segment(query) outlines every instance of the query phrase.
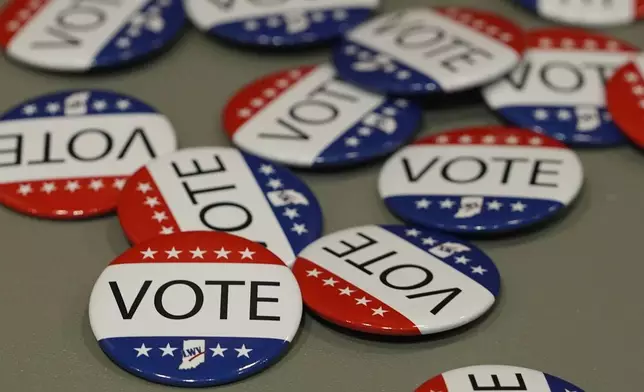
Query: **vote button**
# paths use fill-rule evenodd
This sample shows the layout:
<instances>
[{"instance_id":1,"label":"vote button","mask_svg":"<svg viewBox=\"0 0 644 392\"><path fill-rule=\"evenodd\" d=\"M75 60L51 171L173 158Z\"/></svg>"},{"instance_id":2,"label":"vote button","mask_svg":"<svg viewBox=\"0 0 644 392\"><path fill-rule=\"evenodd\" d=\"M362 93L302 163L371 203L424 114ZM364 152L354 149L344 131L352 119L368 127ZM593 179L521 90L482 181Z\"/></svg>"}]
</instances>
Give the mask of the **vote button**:
<instances>
[{"instance_id":1,"label":"vote button","mask_svg":"<svg viewBox=\"0 0 644 392\"><path fill-rule=\"evenodd\" d=\"M576 154L559 141L528 130L500 127L479 127L462 129L431 136L419 140L396 153L383 166L379 179L379 192L389 210L405 221L430 228L459 233L491 233L512 232L552 218L570 206L580 192L583 181L583 168Z\"/></svg>"},{"instance_id":2,"label":"vote button","mask_svg":"<svg viewBox=\"0 0 644 392\"><path fill-rule=\"evenodd\" d=\"M108 357L123 369L139 377L158 383L177 386L203 387L233 382L262 371L285 353L298 329L302 313L301 293L291 271L280 259L260 244L227 233L205 232L190 232L159 237L131 248L111 262L98 278L92 291L89 304L89 315L91 327L100 347Z\"/></svg>"}]
</instances>

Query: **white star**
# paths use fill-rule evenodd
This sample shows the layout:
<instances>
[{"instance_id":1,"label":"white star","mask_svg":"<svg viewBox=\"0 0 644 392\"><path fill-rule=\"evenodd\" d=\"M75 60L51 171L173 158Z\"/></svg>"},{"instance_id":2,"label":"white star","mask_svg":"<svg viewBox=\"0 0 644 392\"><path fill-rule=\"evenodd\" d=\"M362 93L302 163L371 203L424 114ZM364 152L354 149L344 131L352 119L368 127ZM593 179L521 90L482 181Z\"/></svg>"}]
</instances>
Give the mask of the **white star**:
<instances>
[{"instance_id":1,"label":"white star","mask_svg":"<svg viewBox=\"0 0 644 392\"><path fill-rule=\"evenodd\" d=\"M121 99L117 101L116 105L119 110L124 111L128 109L131 105L131 102L127 99Z\"/></svg>"},{"instance_id":2,"label":"white star","mask_svg":"<svg viewBox=\"0 0 644 392\"><path fill-rule=\"evenodd\" d=\"M323 273L315 268L312 270L305 271L307 272L307 277L311 277L312 276L316 278L319 277L319 276L321 273Z\"/></svg>"},{"instance_id":3,"label":"white star","mask_svg":"<svg viewBox=\"0 0 644 392\"><path fill-rule=\"evenodd\" d=\"M620 46L620 44L616 41L608 41L606 44L606 48L610 50L618 50Z\"/></svg>"},{"instance_id":4,"label":"white star","mask_svg":"<svg viewBox=\"0 0 644 392\"><path fill-rule=\"evenodd\" d=\"M348 287L347 287L343 289L339 289L340 295L345 296L343 295L349 296L354 292L357 290L352 290Z\"/></svg>"},{"instance_id":5,"label":"white star","mask_svg":"<svg viewBox=\"0 0 644 392\"><path fill-rule=\"evenodd\" d=\"M238 111L238 116L242 118L247 118L251 115L251 111L247 108L243 108Z\"/></svg>"},{"instance_id":6,"label":"white star","mask_svg":"<svg viewBox=\"0 0 644 392\"><path fill-rule=\"evenodd\" d=\"M305 233L308 233L308 229L307 229L305 224L294 224L292 228L291 227L291 231L295 232L299 235L301 235Z\"/></svg>"},{"instance_id":7,"label":"white star","mask_svg":"<svg viewBox=\"0 0 644 392\"><path fill-rule=\"evenodd\" d=\"M13 20L6 24L7 30L12 32L15 31L20 27L20 23L17 21Z\"/></svg>"},{"instance_id":8,"label":"white star","mask_svg":"<svg viewBox=\"0 0 644 392\"><path fill-rule=\"evenodd\" d=\"M17 192L18 193L24 196L25 196L33 192L32 186L29 184L21 184L18 189Z\"/></svg>"},{"instance_id":9,"label":"white star","mask_svg":"<svg viewBox=\"0 0 644 392\"><path fill-rule=\"evenodd\" d=\"M417 229L413 228L414 229L408 229L406 230L406 234L407 236L416 237L420 235L421 233Z\"/></svg>"},{"instance_id":10,"label":"white star","mask_svg":"<svg viewBox=\"0 0 644 392\"><path fill-rule=\"evenodd\" d=\"M122 190L123 189L125 185L127 180L125 179L115 179L113 182L112 186L117 189L120 190Z\"/></svg>"},{"instance_id":11,"label":"white star","mask_svg":"<svg viewBox=\"0 0 644 392\"><path fill-rule=\"evenodd\" d=\"M277 94L275 89L269 88L268 88L264 90L263 95L268 98L272 98L273 97Z\"/></svg>"},{"instance_id":12,"label":"white star","mask_svg":"<svg viewBox=\"0 0 644 392\"><path fill-rule=\"evenodd\" d=\"M102 180L98 179L99 180L92 180L90 183L89 188L95 191L96 192L103 188L104 186L104 184Z\"/></svg>"},{"instance_id":13,"label":"white star","mask_svg":"<svg viewBox=\"0 0 644 392\"><path fill-rule=\"evenodd\" d=\"M139 252L143 255L143 259L149 259L147 258L154 259L155 254L159 252L152 250L149 246L145 251L141 251Z\"/></svg>"},{"instance_id":14,"label":"white star","mask_svg":"<svg viewBox=\"0 0 644 392\"><path fill-rule=\"evenodd\" d=\"M70 180L69 182L68 180L65 186L65 190L66 190L72 193L76 191L81 188L80 187L79 182L75 180Z\"/></svg>"},{"instance_id":15,"label":"white star","mask_svg":"<svg viewBox=\"0 0 644 392\"><path fill-rule=\"evenodd\" d=\"M640 108L644 109L644 100L640 100L639 104Z\"/></svg>"},{"instance_id":16,"label":"white star","mask_svg":"<svg viewBox=\"0 0 644 392\"><path fill-rule=\"evenodd\" d=\"M464 135L460 137L459 136L458 142L462 144L468 144L472 143L472 137L468 135Z\"/></svg>"},{"instance_id":17,"label":"white star","mask_svg":"<svg viewBox=\"0 0 644 392\"><path fill-rule=\"evenodd\" d=\"M275 190L279 189L279 188L283 187L283 184L281 180L279 179L270 179L270 180L267 185L269 187Z\"/></svg>"},{"instance_id":18,"label":"white star","mask_svg":"<svg viewBox=\"0 0 644 392\"><path fill-rule=\"evenodd\" d=\"M160 203L157 197L147 197L145 202L143 203L146 205L153 208L154 207L160 204Z\"/></svg>"},{"instance_id":19,"label":"white star","mask_svg":"<svg viewBox=\"0 0 644 392\"><path fill-rule=\"evenodd\" d=\"M360 305L367 306L368 303L372 301L363 296L362 298L355 298L356 302L356 305Z\"/></svg>"},{"instance_id":20,"label":"white star","mask_svg":"<svg viewBox=\"0 0 644 392\"><path fill-rule=\"evenodd\" d=\"M462 264L466 265L467 263L471 261L471 260L464 256L459 256L455 258L455 263L458 264Z\"/></svg>"},{"instance_id":21,"label":"white star","mask_svg":"<svg viewBox=\"0 0 644 392\"><path fill-rule=\"evenodd\" d=\"M174 247L170 250L166 250L165 253L167 253L167 259L174 258L178 259L179 254L183 252L180 250L176 250L176 248Z\"/></svg>"},{"instance_id":22,"label":"white star","mask_svg":"<svg viewBox=\"0 0 644 392\"><path fill-rule=\"evenodd\" d=\"M244 29L247 31L254 31L258 29L259 28L259 24L254 20L249 20L244 23Z\"/></svg>"},{"instance_id":23,"label":"white star","mask_svg":"<svg viewBox=\"0 0 644 392\"><path fill-rule=\"evenodd\" d=\"M280 79L276 81L276 86L280 88L285 88L289 86L289 81L285 79Z\"/></svg>"},{"instance_id":24,"label":"white star","mask_svg":"<svg viewBox=\"0 0 644 392\"><path fill-rule=\"evenodd\" d=\"M505 143L508 144L513 145L518 144L519 140L516 136L510 136L505 139Z\"/></svg>"},{"instance_id":25,"label":"white star","mask_svg":"<svg viewBox=\"0 0 644 392\"><path fill-rule=\"evenodd\" d=\"M60 104L59 104L55 102L51 102L46 105L46 111L51 114L54 114L60 111Z\"/></svg>"},{"instance_id":26,"label":"white star","mask_svg":"<svg viewBox=\"0 0 644 392\"><path fill-rule=\"evenodd\" d=\"M473 275L474 273L478 274L483 275L483 274L488 271L481 266L477 266L475 267L471 267Z\"/></svg>"},{"instance_id":27,"label":"white star","mask_svg":"<svg viewBox=\"0 0 644 392\"><path fill-rule=\"evenodd\" d=\"M334 287L337 282L338 284L338 281L334 280L333 277L330 277L330 278L323 280L324 284L323 286L330 286Z\"/></svg>"},{"instance_id":28,"label":"white star","mask_svg":"<svg viewBox=\"0 0 644 392\"><path fill-rule=\"evenodd\" d=\"M251 251L247 248L246 247L244 251L239 251L239 252L241 256L242 260L247 258L252 260L253 259L253 255L257 252Z\"/></svg>"},{"instance_id":29,"label":"white star","mask_svg":"<svg viewBox=\"0 0 644 392\"><path fill-rule=\"evenodd\" d=\"M320 12L316 12L311 15L311 19L315 22L322 22L325 20L325 16L324 13Z\"/></svg>"},{"instance_id":30,"label":"white star","mask_svg":"<svg viewBox=\"0 0 644 392\"><path fill-rule=\"evenodd\" d=\"M488 202L487 205L488 210L492 210L499 211L503 204L496 200L491 201L493 202Z\"/></svg>"},{"instance_id":31,"label":"white star","mask_svg":"<svg viewBox=\"0 0 644 392\"><path fill-rule=\"evenodd\" d=\"M223 258L228 259L228 254L230 254L232 252L227 250L222 246L220 250L216 250L213 252L217 254L217 259Z\"/></svg>"},{"instance_id":32,"label":"white star","mask_svg":"<svg viewBox=\"0 0 644 392\"><path fill-rule=\"evenodd\" d=\"M639 79L639 77L637 73L633 72L627 72L625 75L625 80L630 83L633 83L638 81Z\"/></svg>"},{"instance_id":33,"label":"white star","mask_svg":"<svg viewBox=\"0 0 644 392\"><path fill-rule=\"evenodd\" d=\"M542 143L542 139L540 137L536 137L536 136L529 139L529 144L534 145L541 145Z\"/></svg>"},{"instance_id":34,"label":"white star","mask_svg":"<svg viewBox=\"0 0 644 392\"><path fill-rule=\"evenodd\" d=\"M370 128L366 127L360 127L357 132L360 136L367 137L371 135L372 134L372 130Z\"/></svg>"},{"instance_id":35,"label":"white star","mask_svg":"<svg viewBox=\"0 0 644 392\"><path fill-rule=\"evenodd\" d=\"M145 346L145 344L142 344L140 348L134 348L135 351L137 351L137 358L141 356L144 356L149 357L149 356L148 352L153 349Z\"/></svg>"},{"instance_id":36,"label":"white star","mask_svg":"<svg viewBox=\"0 0 644 392\"><path fill-rule=\"evenodd\" d=\"M527 205L520 202L521 201L516 201L518 202L511 204L512 211L515 212L523 212L527 206Z\"/></svg>"},{"instance_id":37,"label":"white star","mask_svg":"<svg viewBox=\"0 0 644 392\"><path fill-rule=\"evenodd\" d=\"M171 347L169 343L164 347L159 347L159 349L163 351L162 356L163 357L167 355L174 356L173 352L176 350L177 350L177 348Z\"/></svg>"},{"instance_id":38,"label":"white star","mask_svg":"<svg viewBox=\"0 0 644 392\"><path fill-rule=\"evenodd\" d=\"M394 102L396 106L401 107L399 108L404 108L408 106L408 101L404 99L400 98L398 99Z\"/></svg>"},{"instance_id":39,"label":"white star","mask_svg":"<svg viewBox=\"0 0 644 392\"><path fill-rule=\"evenodd\" d=\"M385 310L381 307L380 307L376 309L372 309L373 313L372 315L374 316L378 315L379 316L384 317L384 314L388 312L388 310Z\"/></svg>"},{"instance_id":40,"label":"white star","mask_svg":"<svg viewBox=\"0 0 644 392\"><path fill-rule=\"evenodd\" d=\"M449 142L449 137L445 135L441 135L436 138L436 143L441 144L445 144Z\"/></svg>"},{"instance_id":41,"label":"white star","mask_svg":"<svg viewBox=\"0 0 644 392\"><path fill-rule=\"evenodd\" d=\"M257 108L261 107L264 103L264 100L260 98L253 98L250 103L253 107Z\"/></svg>"},{"instance_id":42,"label":"white star","mask_svg":"<svg viewBox=\"0 0 644 392\"><path fill-rule=\"evenodd\" d=\"M31 104L25 106L22 111L25 115L30 116L34 115L38 110L37 106L35 104Z\"/></svg>"},{"instance_id":43,"label":"white star","mask_svg":"<svg viewBox=\"0 0 644 392\"><path fill-rule=\"evenodd\" d=\"M102 100L96 100L98 101L94 101L92 107L93 105L94 110L100 112L106 109L107 108L107 104L106 101Z\"/></svg>"},{"instance_id":44,"label":"white star","mask_svg":"<svg viewBox=\"0 0 644 392\"><path fill-rule=\"evenodd\" d=\"M507 42L511 41L513 39L513 35L509 33L503 33L499 35L499 36L502 41Z\"/></svg>"},{"instance_id":45,"label":"white star","mask_svg":"<svg viewBox=\"0 0 644 392\"><path fill-rule=\"evenodd\" d=\"M571 117L571 113L568 110L564 109L560 109L557 113L557 117L558 119L563 121L570 120L572 116Z\"/></svg>"},{"instance_id":46,"label":"white star","mask_svg":"<svg viewBox=\"0 0 644 392\"><path fill-rule=\"evenodd\" d=\"M152 188L150 184L146 182L142 183L143 182L139 182L137 188L137 190L143 193L144 194L152 190Z\"/></svg>"},{"instance_id":47,"label":"white star","mask_svg":"<svg viewBox=\"0 0 644 392\"><path fill-rule=\"evenodd\" d=\"M57 189L56 185L52 182L45 182L41 188L41 192L43 192L49 194L50 194L56 190L58 190Z\"/></svg>"},{"instance_id":48,"label":"white star","mask_svg":"<svg viewBox=\"0 0 644 392\"><path fill-rule=\"evenodd\" d=\"M573 39L569 38L564 38L561 43L562 47L567 48L571 48L575 47L575 42Z\"/></svg>"},{"instance_id":49,"label":"white star","mask_svg":"<svg viewBox=\"0 0 644 392\"><path fill-rule=\"evenodd\" d=\"M130 39L126 37L120 37L116 42L116 46L121 49L124 49L130 47L131 43Z\"/></svg>"},{"instance_id":50,"label":"white star","mask_svg":"<svg viewBox=\"0 0 644 392\"><path fill-rule=\"evenodd\" d=\"M282 214L292 220L300 216L297 209L293 208L286 208L284 213Z\"/></svg>"},{"instance_id":51,"label":"white star","mask_svg":"<svg viewBox=\"0 0 644 392\"><path fill-rule=\"evenodd\" d=\"M423 199L416 201L416 208L419 209L427 209L431 203L430 201L424 198Z\"/></svg>"},{"instance_id":52,"label":"white star","mask_svg":"<svg viewBox=\"0 0 644 392\"><path fill-rule=\"evenodd\" d=\"M167 227L163 226L159 234L163 235L167 235L174 234L174 229L171 227Z\"/></svg>"},{"instance_id":53,"label":"white star","mask_svg":"<svg viewBox=\"0 0 644 392\"><path fill-rule=\"evenodd\" d=\"M400 80L406 80L410 78L411 77L411 73L409 71L405 70L401 70L396 73L396 78Z\"/></svg>"},{"instance_id":54,"label":"white star","mask_svg":"<svg viewBox=\"0 0 644 392\"><path fill-rule=\"evenodd\" d=\"M544 38L546 37L539 39L539 46L547 48L551 46L552 46L552 40L549 38Z\"/></svg>"},{"instance_id":55,"label":"white star","mask_svg":"<svg viewBox=\"0 0 644 392\"><path fill-rule=\"evenodd\" d=\"M197 247L196 249L188 251L192 254L192 259L198 258L203 259L203 255L208 252L205 251L200 249L200 247Z\"/></svg>"},{"instance_id":56,"label":"white star","mask_svg":"<svg viewBox=\"0 0 644 392\"><path fill-rule=\"evenodd\" d=\"M219 356L224 357L224 352L229 349L225 348L222 348L220 344L218 342L217 347L209 349L213 352L212 357Z\"/></svg>"},{"instance_id":57,"label":"white star","mask_svg":"<svg viewBox=\"0 0 644 392\"><path fill-rule=\"evenodd\" d=\"M166 212L162 211L159 212L155 211L153 215L152 219L155 220L160 223L163 221L168 219Z\"/></svg>"},{"instance_id":58,"label":"white star","mask_svg":"<svg viewBox=\"0 0 644 392\"><path fill-rule=\"evenodd\" d=\"M267 176L273 174L275 171L274 167L271 165L266 164L262 164L259 170L260 170L260 172Z\"/></svg>"},{"instance_id":59,"label":"white star","mask_svg":"<svg viewBox=\"0 0 644 392\"><path fill-rule=\"evenodd\" d=\"M333 16L334 19L338 21L342 21L346 19L347 19L348 15L346 11L341 9L334 11Z\"/></svg>"},{"instance_id":60,"label":"white star","mask_svg":"<svg viewBox=\"0 0 644 392\"><path fill-rule=\"evenodd\" d=\"M540 120L544 120L548 119L549 115L547 111L543 109L538 109L534 111L533 115L535 119Z\"/></svg>"},{"instance_id":61,"label":"white star","mask_svg":"<svg viewBox=\"0 0 644 392\"><path fill-rule=\"evenodd\" d=\"M586 39L585 41L584 39L584 48L587 49L596 49L597 47L597 42L594 40L590 39Z\"/></svg>"},{"instance_id":62,"label":"white star","mask_svg":"<svg viewBox=\"0 0 644 392\"><path fill-rule=\"evenodd\" d=\"M422 244L424 245L428 245L432 246L438 241L431 237L427 237L422 239Z\"/></svg>"},{"instance_id":63,"label":"white star","mask_svg":"<svg viewBox=\"0 0 644 392\"><path fill-rule=\"evenodd\" d=\"M275 17L271 17L267 19L267 25L274 28L280 26L281 22L281 21L279 18Z\"/></svg>"},{"instance_id":64,"label":"white star","mask_svg":"<svg viewBox=\"0 0 644 392\"><path fill-rule=\"evenodd\" d=\"M358 138L354 137L349 137L345 139L345 143L347 146L354 147L358 146L360 144L360 140Z\"/></svg>"},{"instance_id":65,"label":"white star","mask_svg":"<svg viewBox=\"0 0 644 392\"><path fill-rule=\"evenodd\" d=\"M483 137L482 142L485 144L494 144L496 141L496 137L492 135L487 135Z\"/></svg>"},{"instance_id":66,"label":"white star","mask_svg":"<svg viewBox=\"0 0 644 392\"><path fill-rule=\"evenodd\" d=\"M238 353L237 358L244 356L244 357L249 358L249 353L254 350L253 349L249 349L244 345L243 344L241 348L235 348L235 349Z\"/></svg>"},{"instance_id":67,"label":"white star","mask_svg":"<svg viewBox=\"0 0 644 392\"><path fill-rule=\"evenodd\" d=\"M632 91L634 95L640 96L644 96L644 85L639 85L634 87L633 87Z\"/></svg>"},{"instance_id":68,"label":"white star","mask_svg":"<svg viewBox=\"0 0 644 392\"><path fill-rule=\"evenodd\" d=\"M396 109L392 107L388 107L383 110L383 114L387 116L395 116L397 113L397 109Z\"/></svg>"},{"instance_id":69,"label":"white star","mask_svg":"<svg viewBox=\"0 0 644 392\"><path fill-rule=\"evenodd\" d=\"M440 205L441 209L450 209L454 207L455 202L450 199L446 199L442 201L441 200Z\"/></svg>"}]
</instances>

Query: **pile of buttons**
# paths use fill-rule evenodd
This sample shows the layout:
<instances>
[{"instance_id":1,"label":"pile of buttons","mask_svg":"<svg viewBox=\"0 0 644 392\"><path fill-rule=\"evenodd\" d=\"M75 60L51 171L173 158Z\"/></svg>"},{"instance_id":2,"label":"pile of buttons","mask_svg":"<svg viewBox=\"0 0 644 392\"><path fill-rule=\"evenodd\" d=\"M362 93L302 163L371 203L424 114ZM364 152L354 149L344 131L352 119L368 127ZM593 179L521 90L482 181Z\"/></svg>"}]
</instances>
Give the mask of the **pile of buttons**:
<instances>
[{"instance_id":1,"label":"pile of buttons","mask_svg":"<svg viewBox=\"0 0 644 392\"><path fill-rule=\"evenodd\" d=\"M144 101L122 93L88 88L42 94L4 110L0 122L4 159L0 169L0 203L19 213L54 220L76 220L116 213L124 234L133 246L108 264L96 281L89 300L89 324L102 351L122 369L152 382L177 386L211 386L230 383L262 371L286 355L299 328L304 309L339 328L375 336L427 336L463 327L492 311L501 293L501 275L494 261L470 241L471 236L493 238L543 226L565 215L583 190L584 172L574 147L610 147L630 142L644 148L644 57L632 44L576 27L525 30L500 15L472 8L424 6L375 15L379 0L269 1L149 0L111 1L69 0L12 0L0 11L0 41L8 57L24 65L63 75L124 67L161 55L182 33L187 20L206 35L249 50L264 48L301 50L326 43L333 47L328 62L305 65L262 76L239 89L222 109L222 129L234 145L178 149L177 133L170 120ZM312 191L291 169L321 170L326 174L381 160L382 164L377 189L384 205L402 224L369 224L324 234L322 210ZM583 392L581 388L550 374L514 366L480 365L445 371L422 384L403 387L420 392L480 391ZM506 126L477 125L419 137L423 99L477 89ZM515 1L546 19L578 26L603 26L633 23L644 16L644 1Z\"/></svg>"}]
</instances>

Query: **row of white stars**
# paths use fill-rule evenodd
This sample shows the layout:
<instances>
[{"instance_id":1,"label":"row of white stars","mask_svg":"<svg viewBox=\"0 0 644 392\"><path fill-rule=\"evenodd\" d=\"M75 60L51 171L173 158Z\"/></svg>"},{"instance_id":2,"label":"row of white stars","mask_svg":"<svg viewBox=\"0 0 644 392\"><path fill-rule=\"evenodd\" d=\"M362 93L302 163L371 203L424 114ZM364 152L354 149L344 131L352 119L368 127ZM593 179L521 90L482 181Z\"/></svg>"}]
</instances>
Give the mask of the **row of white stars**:
<instances>
[{"instance_id":1,"label":"row of white stars","mask_svg":"<svg viewBox=\"0 0 644 392\"><path fill-rule=\"evenodd\" d=\"M482 137L481 141L485 144L492 144L503 143L513 145L519 144L520 140L517 136L510 135L510 136L503 138L498 137L493 135L487 135ZM474 138L468 134L459 136L456 141L461 144L470 144L474 142ZM435 142L438 144L445 144L450 142L450 136L446 135L441 135L436 137ZM543 142L542 138L538 136L534 136L529 139L528 143L532 145L541 145Z\"/></svg>"},{"instance_id":2,"label":"row of white stars","mask_svg":"<svg viewBox=\"0 0 644 392\"><path fill-rule=\"evenodd\" d=\"M117 39L116 46L121 49L126 49L130 47L132 43L132 38L136 38L140 36L142 27L146 24L147 20L144 14L139 13L134 16L130 22L130 27L126 32L127 36L123 36ZM161 15L161 7L168 7L172 4L172 0L157 0L158 7L153 6L147 9L147 13L152 14L162 19L154 24L155 27L151 31L158 33L162 31L163 29L164 22Z\"/></svg>"},{"instance_id":3,"label":"row of white stars","mask_svg":"<svg viewBox=\"0 0 644 392\"><path fill-rule=\"evenodd\" d=\"M188 250L188 252L192 254L191 259L204 259L204 255L208 253L208 250L203 250L198 247L193 250ZM158 251L149 247L145 250L140 252L142 256L143 260L148 259L154 260ZM228 255L234 251L228 250L222 246L219 250L212 251L217 255L217 259L229 259ZM166 258L169 259L173 258L175 259L179 259L179 255L185 251L181 250L178 250L173 246L172 249L163 251L167 254ZM240 255L242 260L247 259L253 260L253 255L257 252L251 251L247 248L242 251L237 251Z\"/></svg>"},{"instance_id":4,"label":"row of white stars","mask_svg":"<svg viewBox=\"0 0 644 392\"><path fill-rule=\"evenodd\" d=\"M258 96L250 100L249 104L252 108L257 109L262 107L278 94L278 89L284 89L288 87L292 82L285 78L281 78L276 80L274 84L275 88L267 88L263 90L262 95L267 99L264 99ZM250 118L253 109L246 107L239 109L237 113L240 118ZM296 69L289 71L288 76L295 81L302 76L302 72Z\"/></svg>"},{"instance_id":5,"label":"row of white stars","mask_svg":"<svg viewBox=\"0 0 644 392\"><path fill-rule=\"evenodd\" d=\"M266 26L272 28L276 28L280 27L283 23L282 19L278 16L272 16L267 18L266 19ZM254 31L258 30L261 26L261 21L255 20L249 20L244 23L244 29L247 31ZM326 15L322 12L317 11L310 14L310 20L317 23L323 23L326 19ZM337 10L333 12L332 19L336 21L343 21L347 19L348 15L345 10Z\"/></svg>"},{"instance_id":6,"label":"row of white stars","mask_svg":"<svg viewBox=\"0 0 644 392\"><path fill-rule=\"evenodd\" d=\"M291 220L300 217L298 210L296 208L292 208L286 207L282 215L287 217ZM309 232L305 224L300 224L294 223L290 231L296 232L299 236ZM268 176L275 174L275 170L273 166L268 164L262 164L259 169L260 172L265 175ZM269 182L268 186L274 189L277 189L283 186L280 179L275 180L271 179ZM273 187L279 185L277 188ZM271 181L273 183L271 186Z\"/></svg>"},{"instance_id":7,"label":"row of white stars","mask_svg":"<svg viewBox=\"0 0 644 392\"><path fill-rule=\"evenodd\" d=\"M625 75L625 79L628 83L632 84L636 84L640 82L640 75L634 72L627 72ZM641 97L644 96L644 85L637 85L632 88L633 95ZM644 109L644 97L639 102L640 109Z\"/></svg>"},{"instance_id":8,"label":"row of white stars","mask_svg":"<svg viewBox=\"0 0 644 392\"><path fill-rule=\"evenodd\" d=\"M78 180L68 180L64 186L64 190L73 193L81 189L82 188ZM55 182L44 182L40 188L39 187L40 192L50 194L58 190L58 188ZM106 187L103 180L98 179L96 180L91 180L87 188L97 192ZM23 196L26 196L34 192L32 184L20 184L18 188L17 193ZM122 190L126 183L126 179L115 179L111 187Z\"/></svg>"},{"instance_id":9,"label":"row of white stars","mask_svg":"<svg viewBox=\"0 0 644 392\"><path fill-rule=\"evenodd\" d=\"M550 113L545 109L536 109L533 113L533 117L537 120L543 121L550 119ZM556 111L556 116L558 120L567 121L572 119L572 115L570 111L565 109L560 109ZM603 118L606 121L611 121L612 118L609 112L605 112Z\"/></svg>"},{"instance_id":10,"label":"row of white stars","mask_svg":"<svg viewBox=\"0 0 644 392\"><path fill-rule=\"evenodd\" d=\"M489 25L487 20L482 19L478 19L473 15L463 12L457 8L447 8L447 13L458 20L469 25L474 28L482 31L488 35L493 36L498 36L502 41L506 42L510 42L514 37L511 33L503 32L498 26L494 25Z\"/></svg>"},{"instance_id":11,"label":"row of white stars","mask_svg":"<svg viewBox=\"0 0 644 392\"><path fill-rule=\"evenodd\" d=\"M141 347L133 349L137 352L136 358L143 356L150 357L149 352L154 349L151 347L146 347L144 343L142 343ZM249 355L254 349L247 348L244 344L239 348L234 348L235 351L237 351L237 358L243 357L250 358ZM157 348L162 351L161 357L170 356L174 357L174 351L178 349L177 347L171 347L169 343L164 347ZM229 349L220 346L222 345L218 344L215 348L209 348L212 352L212 357L220 356L225 357L225 352Z\"/></svg>"},{"instance_id":12,"label":"row of white stars","mask_svg":"<svg viewBox=\"0 0 644 392\"><path fill-rule=\"evenodd\" d=\"M44 0L32 0L26 4L26 8L22 9L16 13L17 19L13 19L7 22L6 27L7 31L14 32L18 30L22 25L25 22L32 16L32 12L37 11L41 6Z\"/></svg>"},{"instance_id":13,"label":"row of white stars","mask_svg":"<svg viewBox=\"0 0 644 392\"><path fill-rule=\"evenodd\" d=\"M553 39L545 37L539 38L539 47L544 49L553 48L558 48L573 49L573 48L590 50L601 49L600 45L598 41L593 39L584 39L582 45L577 45L576 39L570 38L564 38L560 40L559 45ZM613 51L619 50L621 46L619 42L612 40L610 40L605 43L605 49Z\"/></svg>"},{"instance_id":14,"label":"row of white stars","mask_svg":"<svg viewBox=\"0 0 644 392\"><path fill-rule=\"evenodd\" d=\"M360 138L353 136L345 138L345 145L349 147L357 147L361 142ZM373 133L372 129L366 126L362 126L357 131L358 135L364 137L368 137ZM382 114L386 116L392 117L398 115L398 109L391 107L387 107L383 109Z\"/></svg>"},{"instance_id":15,"label":"row of white stars","mask_svg":"<svg viewBox=\"0 0 644 392\"><path fill-rule=\"evenodd\" d=\"M61 103L56 102L50 102L45 105L44 110L48 113L53 115L59 113L62 109ZM27 104L22 109L23 114L28 116L32 116L38 113L39 109L38 105L34 104ZM92 104L93 109L99 112L106 110L108 107L108 103L104 100L95 100ZM120 99L116 102L116 106L119 110L124 111L130 108L131 104L131 101L127 99Z\"/></svg>"},{"instance_id":16,"label":"row of white stars","mask_svg":"<svg viewBox=\"0 0 644 392\"><path fill-rule=\"evenodd\" d=\"M417 209L428 209L432 202L425 198L415 201ZM452 209L457 203L449 198L439 202L441 209ZM487 202L487 206L488 210L492 211L498 211L502 208L503 204L496 200L491 201L493 202ZM526 209L527 205L519 201L515 203L510 204L511 208L513 212L522 212Z\"/></svg>"},{"instance_id":17,"label":"row of white stars","mask_svg":"<svg viewBox=\"0 0 644 392\"><path fill-rule=\"evenodd\" d=\"M356 306L368 306L368 303L373 301L366 298L366 296L362 296L361 298L353 298L356 302ZM358 290L353 290L348 286L342 289L338 289L340 296L347 296L351 297L351 294ZM379 308L372 308L372 315L376 316L384 317L385 312L386 313L390 311L383 309L381 305ZM335 285L340 282L331 277L327 279L322 279L323 283L323 286L335 287ZM315 268L307 271L307 277L321 278L319 276L323 273Z\"/></svg>"}]
</instances>

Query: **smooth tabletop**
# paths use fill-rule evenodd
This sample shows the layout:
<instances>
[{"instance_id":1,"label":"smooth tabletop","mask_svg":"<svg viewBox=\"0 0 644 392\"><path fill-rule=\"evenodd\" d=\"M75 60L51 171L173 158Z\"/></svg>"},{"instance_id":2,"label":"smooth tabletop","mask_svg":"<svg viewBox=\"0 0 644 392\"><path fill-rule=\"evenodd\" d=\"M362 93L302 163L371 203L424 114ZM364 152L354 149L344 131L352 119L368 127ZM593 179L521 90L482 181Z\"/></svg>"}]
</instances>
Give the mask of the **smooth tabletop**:
<instances>
[{"instance_id":1,"label":"smooth tabletop","mask_svg":"<svg viewBox=\"0 0 644 392\"><path fill-rule=\"evenodd\" d=\"M433 375L456 368L482 364L503 364L532 368L556 375L582 387L585 391L641 391L640 375L644 348L644 310L641 299L644 264L640 265L640 228L644 218L644 186L640 178L644 172L644 154L630 146L614 148L579 150L587 179L581 197L565 218L524 235L473 241L494 259L503 279L500 299L489 315L473 325L451 333L413 341L384 341L369 339L330 327L307 314L292 349L280 362L252 378L216 389L223 391L391 392L411 391ZM0 207L0 235L2 239L2 261L0 265L0 375L0 391L97 392L141 392L170 390L174 388L149 383L118 368L99 348L88 322L88 301L93 284L106 265L129 246L115 216L79 222L61 222L33 219ZM255 78L283 68L326 61L331 51L326 47L292 53L257 52L224 45L187 26L184 36L166 53L142 65L108 73L76 76L38 72L11 62L4 55L0 60L0 110L4 111L29 98L65 88L105 88L136 96L168 116L176 127L180 147L230 145L221 125L220 113L231 94ZM398 223L377 195L377 179L383 160L350 170L321 173L296 172L316 193L324 211L324 233L372 223ZM459 127L500 124L476 93L426 102L423 128L417 137ZM528 28L552 25L509 1L497 0L384 0L381 12L419 5L462 5L495 11ZM634 25L600 30L644 49L644 21Z\"/></svg>"}]
</instances>

